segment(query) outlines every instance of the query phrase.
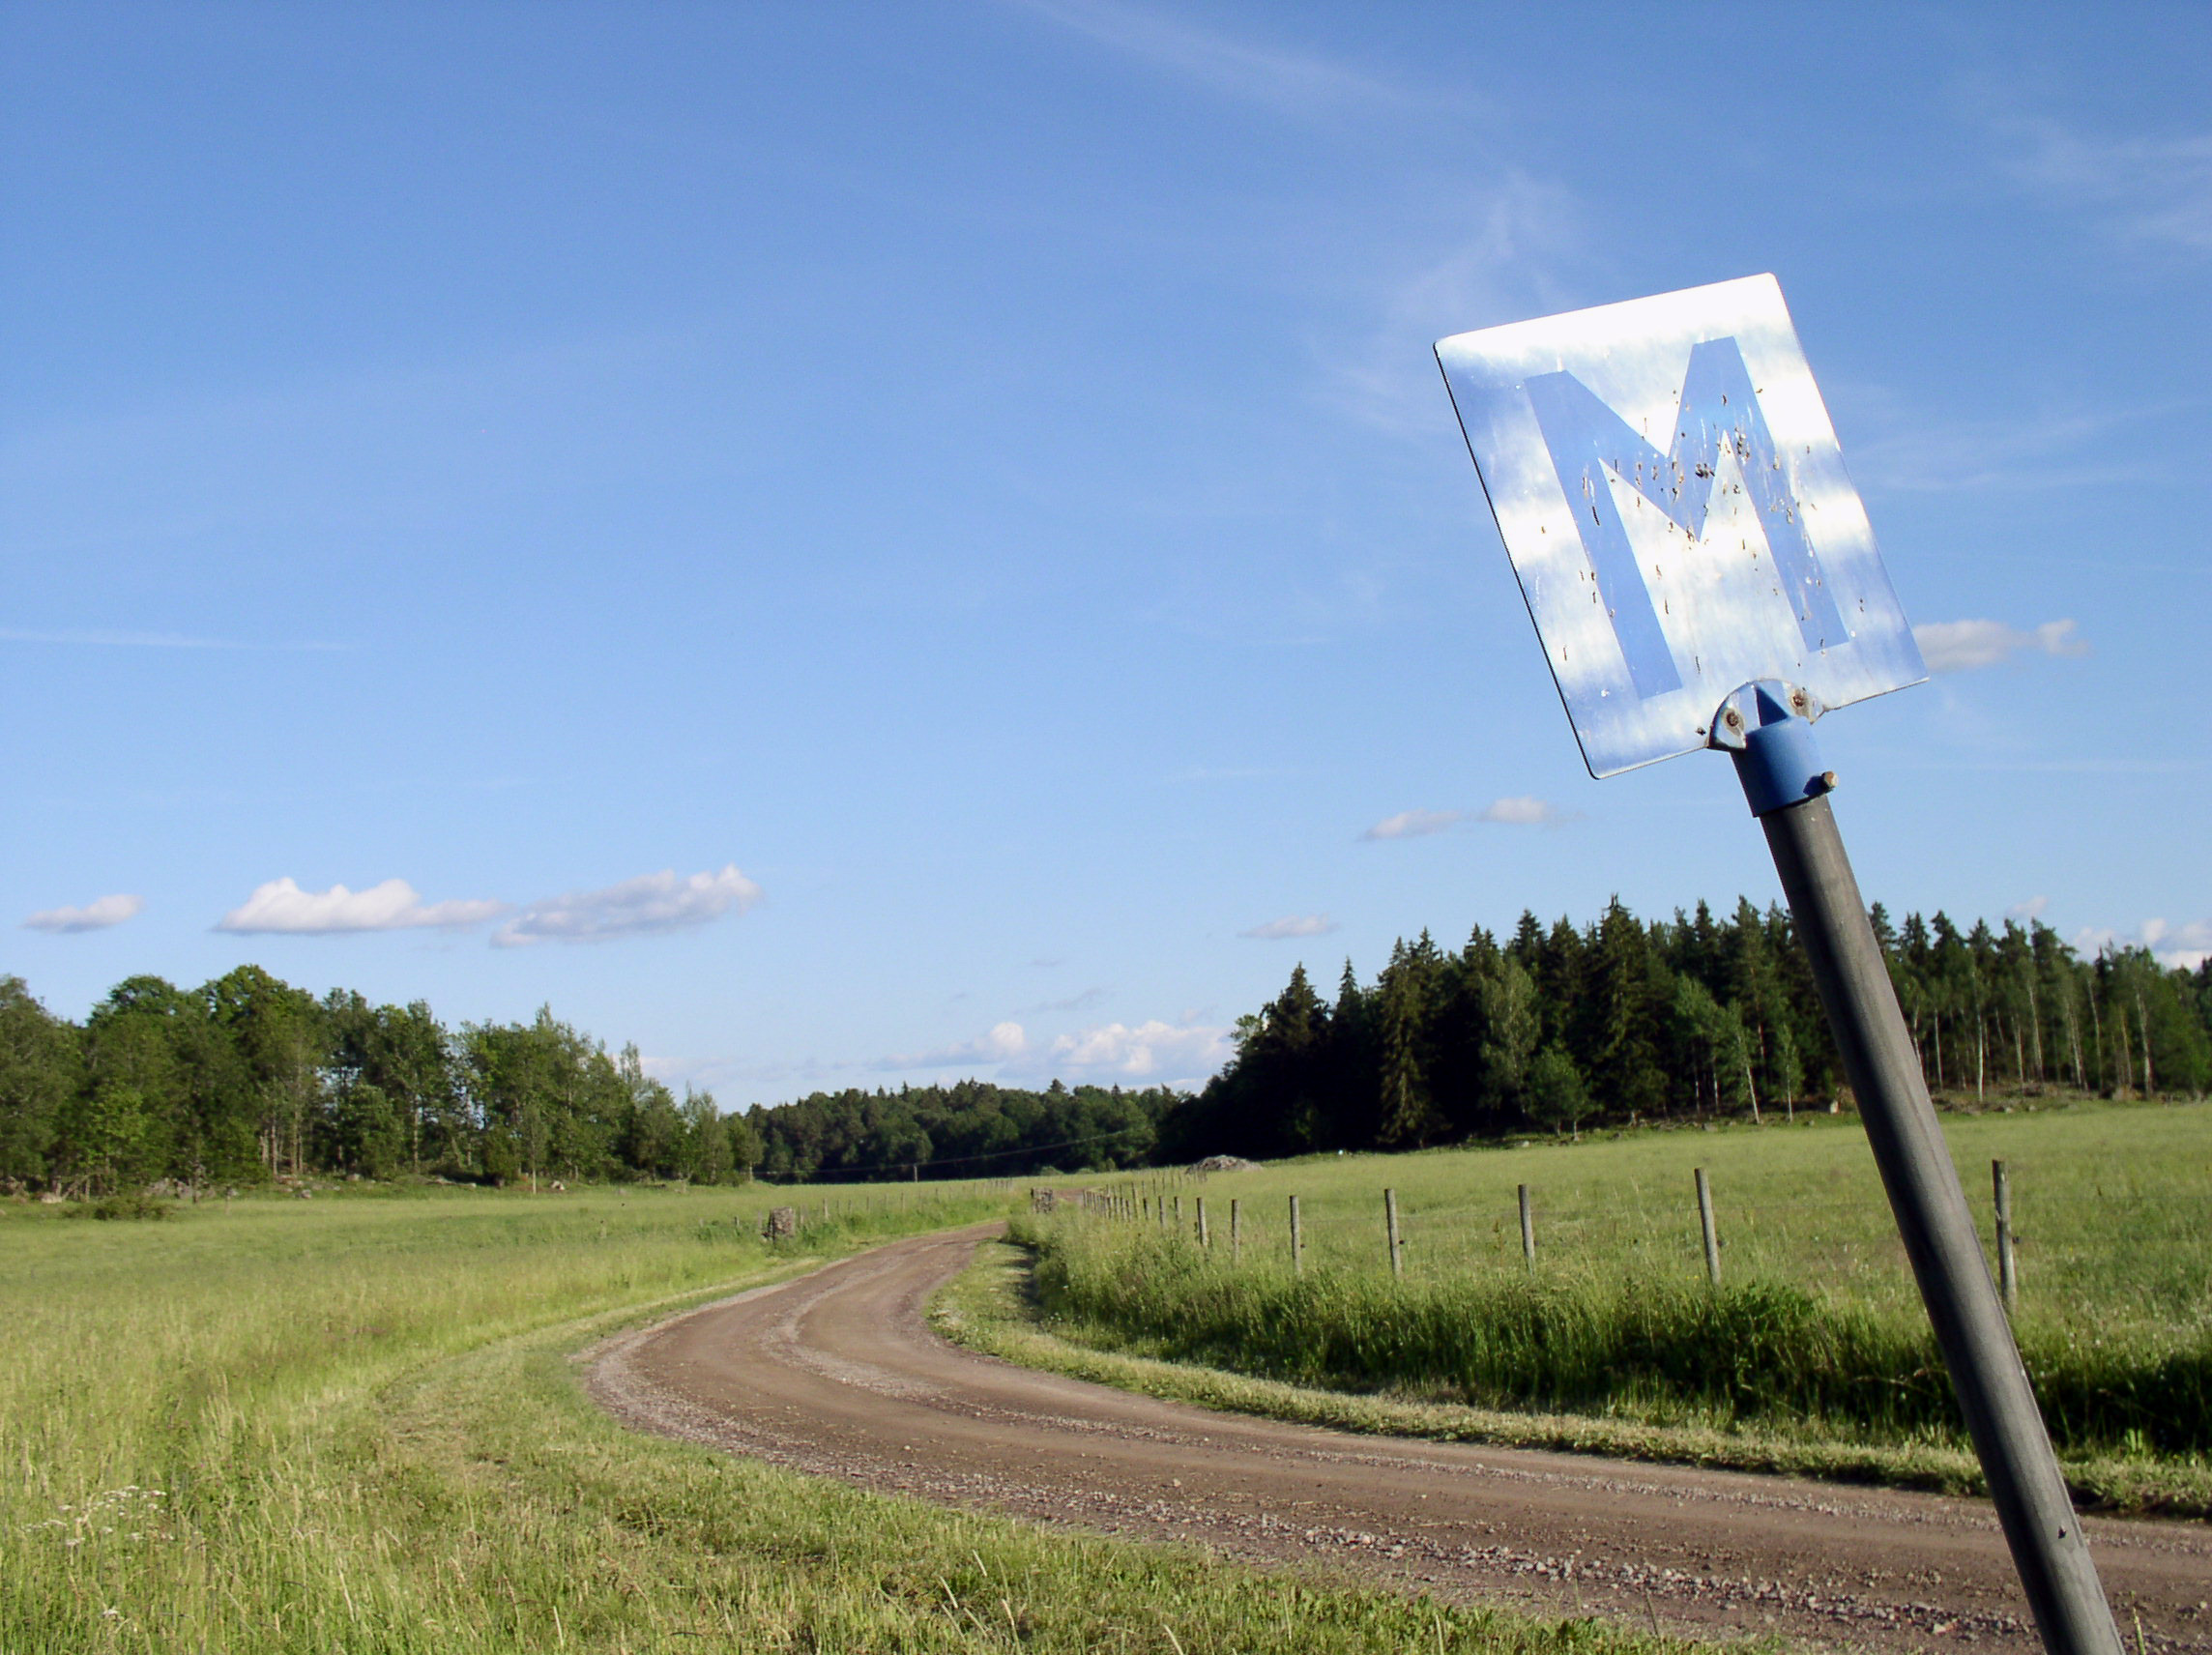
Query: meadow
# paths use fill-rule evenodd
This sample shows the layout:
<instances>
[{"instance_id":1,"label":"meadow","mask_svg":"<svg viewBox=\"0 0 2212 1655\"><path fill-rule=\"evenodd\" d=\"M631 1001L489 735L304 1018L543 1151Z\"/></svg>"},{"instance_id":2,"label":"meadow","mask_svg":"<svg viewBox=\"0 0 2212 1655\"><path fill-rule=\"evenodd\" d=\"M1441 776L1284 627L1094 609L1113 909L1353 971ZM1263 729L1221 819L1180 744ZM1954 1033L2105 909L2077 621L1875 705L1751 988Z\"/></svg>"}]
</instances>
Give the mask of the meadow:
<instances>
[{"instance_id":1,"label":"meadow","mask_svg":"<svg viewBox=\"0 0 2212 1655\"><path fill-rule=\"evenodd\" d=\"M1200 1178L1150 1176L1119 1186L1139 1205L1130 1219L1080 1208L1018 1222L1014 1236L1033 1250L1035 1305L1062 1343L1407 1403L1599 1420L1635 1430L1603 1445L1665 1454L1670 1431L1687 1457L1727 1459L1732 1436L1761 1445L1743 1463L1770 1464L1777 1441L1816 1450L1785 1457L1792 1469L1880 1466L1860 1450L1931 1450L1954 1482L1965 1443L1863 1135L1852 1118L1807 1114L1792 1121L1610 1133L1412 1155L1315 1158ZM2021 1276L2014 1325L2058 1447L2090 1493L2119 1505L2212 1510L2212 1106L2076 1104L1945 1117L1945 1133L1989 1241L1992 1160L2009 1165ZM1721 1245L1721 1282L1709 1283L1693 1181L1697 1168L1709 1175ZM1404 1242L1401 1276L1387 1263L1384 1188L1395 1189ZM1291 1267L1287 1199L1300 1197L1303 1269ZM1516 1193L1530 1188L1536 1260L1525 1260ZM1195 1236L1202 1200L1211 1246Z\"/></svg>"},{"instance_id":2,"label":"meadow","mask_svg":"<svg viewBox=\"0 0 2212 1655\"><path fill-rule=\"evenodd\" d=\"M14 1655L116 1650L472 1655L479 1651L978 1650L1447 1649L1537 1655L1621 1655L1679 1646L1588 1622L1540 1623L1227 1566L1185 1553L1062 1534L870 1494L619 1428L582 1396L574 1355L602 1336L892 1235L1004 1212L1004 1186L940 1184L854 1191L613 1187L554 1194L438 1189L206 1202L156 1222L101 1222L20 1201L0 1206L0 1645ZM800 1237L769 1245L758 1234L765 1208L788 1201L808 1218Z\"/></svg>"}]
</instances>

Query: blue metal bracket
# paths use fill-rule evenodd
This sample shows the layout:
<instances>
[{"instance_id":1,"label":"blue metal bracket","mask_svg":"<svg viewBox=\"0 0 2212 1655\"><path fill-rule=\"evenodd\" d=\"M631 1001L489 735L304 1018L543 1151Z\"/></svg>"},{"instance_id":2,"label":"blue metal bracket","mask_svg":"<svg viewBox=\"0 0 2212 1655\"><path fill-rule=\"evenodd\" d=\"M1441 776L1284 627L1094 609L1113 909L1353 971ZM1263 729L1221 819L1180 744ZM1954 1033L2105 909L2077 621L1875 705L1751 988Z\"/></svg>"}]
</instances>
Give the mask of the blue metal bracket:
<instances>
[{"instance_id":1,"label":"blue metal bracket","mask_svg":"<svg viewBox=\"0 0 2212 1655\"><path fill-rule=\"evenodd\" d=\"M1724 702L1711 726L1710 744L1730 750L1753 815L1761 816L1824 795L1837 785L1836 775L1821 764L1810 720L1792 708L1818 713L1807 695L1780 683L1758 682L1741 687Z\"/></svg>"}]
</instances>

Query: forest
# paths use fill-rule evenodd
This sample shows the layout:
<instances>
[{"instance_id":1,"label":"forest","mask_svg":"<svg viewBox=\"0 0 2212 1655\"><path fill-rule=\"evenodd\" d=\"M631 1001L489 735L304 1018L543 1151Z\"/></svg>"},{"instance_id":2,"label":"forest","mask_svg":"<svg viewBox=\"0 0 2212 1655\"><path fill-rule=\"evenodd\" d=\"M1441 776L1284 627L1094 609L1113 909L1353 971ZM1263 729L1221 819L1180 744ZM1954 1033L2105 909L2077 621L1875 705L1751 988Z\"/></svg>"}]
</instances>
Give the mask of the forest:
<instances>
[{"instance_id":1,"label":"forest","mask_svg":"<svg viewBox=\"0 0 2212 1655\"><path fill-rule=\"evenodd\" d=\"M724 1114L709 1091L674 1092L644 1070L634 1045L611 1051L543 1010L530 1023L442 1025L427 1004L377 1005L348 990L313 995L248 965L190 991L146 975L118 984L79 1026L49 1014L19 977L0 978L0 1190L95 1196L157 1185L196 1189L336 1177L430 1177L497 1184L655 1179L710 1183L769 1179L1012 1176L1072 1154L1080 1165L1147 1165L1156 1148L1158 1121L1181 1094L1087 1087L1028 1091L983 1084L816 1094L786 1105Z\"/></svg>"},{"instance_id":2,"label":"forest","mask_svg":"<svg viewBox=\"0 0 2212 1655\"><path fill-rule=\"evenodd\" d=\"M1020 1176L1051 1170L1101 1170L1150 1165L1157 1154L1162 1121L1189 1101L1186 1095L1165 1088L1132 1090L1085 1085L1070 1089L1056 1079L1043 1092L1020 1090L969 1079L953 1085L813 1094L790 1104L751 1110L746 1117L764 1146L760 1176L781 1181L892 1176L922 1177Z\"/></svg>"},{"instance_id":3,"label":"forest","mask_svg":"<svg viewBox=\"0 0 2212 1655\"><path fill-rule=\"evenodd\" d=\"M657 1176L713 1182L742 1176L758 1158L760 1145L742 1117L724 1117L709 1093L676 1095L644 1071L633 1046L615 1055L542 1010L532 1023L443 1026L424 1003L380 1006L346 989L318 998L247 965L191 991L144 975L119 983L79 1026L50 1015L18 977L0 978L0 1186L95 1194L167 1182L196 1188L349 1175L381 1179L415 1174L491 1183Z\"/></svg>"},{"instance_id":4,"label":"forest","mask_svg":"<svg viewBox=\"0 0 2212 1655\"><path fill-rule=\"evenodd\" d=\"M1347 964L1333 1002L1323 999L1300 965L1277 999L1239 1021L1234 1059L1200 1093L1082 1086L1027 1090L981 1082L814 1093L792 1102L725 1114L709 1091L675 1092L645 1071L634 1046L611 1050L543 1010L531 1022L443 1025L426 1004L378 1005L343 988L317 997L248 965L189 991L149 975L119 983L79 1024L51 1015L18 977L0 978L0 1191L94 1195L163 1184L196 1189L326 1177L437 1177L491 1184L657 1179L706 1182L1008 1176L1179 1162L1221 1151L1262 1159L1321 1150L1407 1148L1517 1132L1828 1106L1845 1089L1788 915L1742 901L1725 921L1705 908L1647 923L1616 902L1585 927L1526 915L1504 942L1478 928L1458 952L1402 940L1370 985ZM2108 948L2086 960L2040 922L1960 929L1942 914L1894 924L1878 905L1871 913L1933 1087L1970 1102L2050 1088L2115 1095L2200 1095L2212 1082L2212 961L2192 972L2165 967L2142 948Z\"/></svg>"},{"instance_id":5,"label":"forest","mask_svg":"<svg viewBox=\"0 0 2212 1655\"><path fill-rule=\"evenodd\" d=\"M1238 1022L1236 1057L1201 1094L1165 1122L1161 1153L1179 1161L1219 1151L1265 1158L1320 1150L1412 1147L1531 1129L1574 1132L1586 1124L1730 1113L1755 1117L1843 1101L1844 1081L1789 915L1743 900L1725 921L1706 906L1646 923L1615 900L1587 926L1525 915L1504 942L1479 927L1458 952L1401 939L1372 985L1361 986L1348 962L1333 1002L1323 999L1300 965L1277 999ZM2200 1095L2212 1081L2212 960L2193 972L2165 967L2145 948L2108 948L2085 961L2047 925L1977 922L1965 933L1943 914L1895 922L1878 903L1870 914L1932 1088L1957 1100L2053 1088L2118 1095Z\"/></svg>"}]
</instances>

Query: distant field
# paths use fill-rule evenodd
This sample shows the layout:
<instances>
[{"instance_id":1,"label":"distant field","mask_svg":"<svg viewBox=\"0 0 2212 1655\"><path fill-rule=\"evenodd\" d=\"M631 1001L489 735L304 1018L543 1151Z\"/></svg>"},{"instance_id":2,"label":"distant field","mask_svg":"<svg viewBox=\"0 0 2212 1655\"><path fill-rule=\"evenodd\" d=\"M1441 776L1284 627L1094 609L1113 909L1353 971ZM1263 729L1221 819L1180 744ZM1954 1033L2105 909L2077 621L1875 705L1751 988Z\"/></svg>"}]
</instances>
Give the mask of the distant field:
<instances>
[{"instance_id":1,"label":"distant field","mask_svg":"<svg viewBox=\"0 0 2212 1655\"><path fill-rule=\"evenodd\" d=\"M1559 1627L1262 1576L1175 1553L1072 1537L871 1495L750 1462L624 1432L582 1398L570 1356L604 1332L794 1270L875 1237L971 1221L1005 1210L1004 1187L940 1184L855 1191L594 1189L550 1196L448 1190L210 1202L162 1222L102 1222L0 1202L0 1649L15 1655L160 1650L433 1655L568 1650L1136 1650L1438 1648L1534 1655L1610 1655L1681 1647L1586 1623ZM789 1201L812 1221L797 1242L766 1246L756 1233L765 1208Z\"/></svg>"},{"instance_id":2,"label":"distant field","mask_svg":"<svg viewBox=\"0 0 2212 1655\"><path fill-rule=\"evenodd\" d=\"M1862 1132L1854 1118L1820 1116L1714 1130L1655 1130L1413 1155L1312 1159L1199 1179L1143 1178L1121 1186L1144 1199L1181 1200L1180 1231L1073 1214L1023 1228L1038 1247L1040 1301L1059 1331L1084 1342L1310 1384L1628 1420L1877 1443L1958 1443L1962 1434ZM2062 1452L2168 1460L2203 1470L2212 1461L2212 1105L2081 1105L1945 1118L1946 1133L1986 1238L1991 1231L1991 1159L2011 1166L2022 1288L2015 1324ZM1697 1167L1709 1172L1722 1242L1723 1287L1708 1288L1692 1179ZM1405 1278L1388 1274L1382 1198L1396 1188L1405 1238ZM1538 1253L1533 1273L1524 1263L1515 1191L1531 1187ZM1306 1273L1289 1270L1287 1197L1301 1197ZM1190 1233L1203 1196L1214 1246L1202 1254ZM1240 1206L1241 1263L1230 1262L1230 1201Z\"/></svg>"}]
</instances>

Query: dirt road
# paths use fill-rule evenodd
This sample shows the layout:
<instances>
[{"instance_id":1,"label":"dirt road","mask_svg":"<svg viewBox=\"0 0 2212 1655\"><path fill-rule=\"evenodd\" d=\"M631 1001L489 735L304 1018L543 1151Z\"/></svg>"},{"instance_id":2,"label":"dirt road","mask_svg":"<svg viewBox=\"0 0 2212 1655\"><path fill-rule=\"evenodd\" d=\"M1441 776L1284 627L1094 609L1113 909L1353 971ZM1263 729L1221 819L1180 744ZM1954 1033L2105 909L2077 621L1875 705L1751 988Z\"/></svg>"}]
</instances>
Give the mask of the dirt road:
<instances>
[{"instance_id":1,"label":"dirt road","mask_svg":"<svg viewBox=\"0 0 2212 1655\"><path fill-rule=\"evenodd\" d=\"M1505 1600L1551 1612L1595 1611L1695 1636L1775 1632L1822 1644L1883 1648L2038 1649L1995 1523L1987 1505L1936 1496L1540 1452L1363 1437L1208 1411L1019 1368L947 1345L925 1325L922 1304L994 1227L903 1241L625 1337L596 1354L589 1382L602 1403L630 1423L873 1488L1109 1532L1195 1542L1250 1561L1305 1560L1456 1600ZM2089 1521L2091 1546L2131 1644L2139 1622L2151 1649L2212 1651L2212 1524Z\"/></svg>"}]
</instances>

